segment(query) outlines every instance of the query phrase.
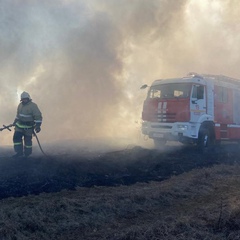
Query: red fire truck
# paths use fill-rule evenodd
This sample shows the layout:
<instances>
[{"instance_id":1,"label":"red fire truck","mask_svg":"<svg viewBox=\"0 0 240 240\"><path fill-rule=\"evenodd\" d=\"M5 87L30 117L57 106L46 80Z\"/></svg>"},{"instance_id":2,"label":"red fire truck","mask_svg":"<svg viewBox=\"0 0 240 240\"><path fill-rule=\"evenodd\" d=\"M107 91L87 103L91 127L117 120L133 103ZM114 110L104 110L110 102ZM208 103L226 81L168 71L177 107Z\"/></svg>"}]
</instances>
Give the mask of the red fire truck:
<instances>
[{"instance_id":1,"label":"red fire truck","mask_svg":"<svg viewBox=\"0 0 240 240\"><path fill-rule=\"evenodd\" d=\"M222 141L240 141L240 80L220 75L216 75L190 73L184 78L162 79L154 81L150 87L146 98L143 105L142 120L142 133L153 140L156 148L163 145L168 141L178 141L184 143L191 143L195 144L202 150L207 149L215 143L219 143ZM148 87L145 84L142 88Z\"/></svg>"}]
</instances>

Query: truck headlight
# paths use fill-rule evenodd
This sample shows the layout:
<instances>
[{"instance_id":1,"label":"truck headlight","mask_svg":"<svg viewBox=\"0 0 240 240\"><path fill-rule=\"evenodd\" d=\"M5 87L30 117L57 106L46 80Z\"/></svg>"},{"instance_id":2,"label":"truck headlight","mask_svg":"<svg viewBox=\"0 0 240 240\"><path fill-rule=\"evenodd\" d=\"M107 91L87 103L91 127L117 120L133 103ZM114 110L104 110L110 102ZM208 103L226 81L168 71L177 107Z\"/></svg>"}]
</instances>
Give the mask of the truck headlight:
<instances>
[{"instance_id":1,"label":"truck headlight","mask_svg":"<svg viewBox=\"0 0 240 240\"><path fill-rule=\"evenodd\" d=\"M182 131L186 131L188 129L188 125L177 125L178 130Z\"/></svg>"}]
</instances>

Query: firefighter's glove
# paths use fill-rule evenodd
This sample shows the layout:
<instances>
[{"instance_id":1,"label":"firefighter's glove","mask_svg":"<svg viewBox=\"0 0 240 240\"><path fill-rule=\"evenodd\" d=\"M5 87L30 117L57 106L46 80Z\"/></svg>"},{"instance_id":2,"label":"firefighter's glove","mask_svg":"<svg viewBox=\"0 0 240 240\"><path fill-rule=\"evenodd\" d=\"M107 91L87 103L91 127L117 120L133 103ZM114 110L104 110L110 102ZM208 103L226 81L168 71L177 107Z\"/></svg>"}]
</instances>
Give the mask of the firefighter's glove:
<instances>
[{"instance_id":1,"label":"firefighter's glove","mask_svg":"<svg viewBox=\"0 0 240 240\"><path fill-rule=\"evenodd\" d=\"M35 128L35 132L38 133L42 130L41 129L40 125L36 125Z\"/></svg>"}]
</instances>

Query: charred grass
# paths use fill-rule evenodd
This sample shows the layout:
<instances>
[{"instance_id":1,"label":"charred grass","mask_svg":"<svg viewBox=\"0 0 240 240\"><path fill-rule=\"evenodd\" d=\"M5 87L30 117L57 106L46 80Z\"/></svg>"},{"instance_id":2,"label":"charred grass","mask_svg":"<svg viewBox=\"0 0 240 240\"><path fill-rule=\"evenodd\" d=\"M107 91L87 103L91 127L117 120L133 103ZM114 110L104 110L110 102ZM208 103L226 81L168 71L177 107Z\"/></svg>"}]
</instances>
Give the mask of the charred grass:
<instances>
[{"instance_id":1,"label":"charred grass","mask_svg":"<svg viewBox=\"0 0 240 240\"><path fill-rule=\"evenodd\" d=\"M240 239L240 168L237 154L222 153L218 155L199 156L193 152L185 154L185 150L180 152L160 153L155 151L138 148L129 150L104 154L96 159L80 159L78 163L72 160L66 163L60 159L48 162L43 159L34 159L30 162L11 162L6 165L3 160L0 167L3 171L1 177L1 187L5 186L12 195L2 195L0 213L0 239L6 240L19 239L87 239L101 239L132 240L161 239L165 240L186 239L222 239L231 240ZM14 194L19 187L18 195Z\"/></svg>"},{"instance_id":2,"label":"charred grass","mask_svg":"<svg viewBox=\"0 0 240 240\"><path fill-rule=\"evenodd\" d=\"M240 231L240 192L239 187L240 181L239 174L240 168L237 164L232 166L221 165L211 168L191 171L162 182L138 183L131 186L105 187L78 188L74 191L65 190L58 193L43 193L37 196L31 195L26 197L1 199L0 222L0 233L1 239L123 239L228 239L238 239Z\"/></svg>"}]
</instances>

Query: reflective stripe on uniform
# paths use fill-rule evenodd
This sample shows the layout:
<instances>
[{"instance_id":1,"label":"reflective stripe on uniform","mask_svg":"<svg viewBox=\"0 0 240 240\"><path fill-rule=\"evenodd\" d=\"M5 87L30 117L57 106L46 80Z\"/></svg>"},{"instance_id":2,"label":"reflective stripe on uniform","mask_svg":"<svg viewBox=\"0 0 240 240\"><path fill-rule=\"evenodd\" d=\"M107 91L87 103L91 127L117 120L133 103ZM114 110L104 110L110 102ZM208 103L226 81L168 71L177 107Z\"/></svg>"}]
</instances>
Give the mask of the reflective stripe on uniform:
<instances>
[{"instance_id":1,"label":"reflective stripe on uniform","mask_svg":"<svg viewBox=\"0 0 240 240\"><path fill-rule=\"evenodd\" d=\"M32 117L32 115L22 114L20 112L19 116L24 117Z\"/></svg>"},{"instance_id":2,"label":"reflective stripe on uniform","mask_svg":"<svg viewBox=\"0 0 240 240\"><path fill-rule=\"evenodd\" d=\"M35 123L42 123L42 121L40 120L34 120Z\"/></svg>"},{"instance_id":3,"label":"reflective stripe on uniform","mask_svg":"<svg viewBox=\"0 0 240 240\"><path fill-rule=\"evenodd\" d=\"M14 144L15 146L18 145L22 145L22 142L15 142Z\"/></svg>"},{"instance_id":4,"label":"reflective stripe on uniform","mask_svg":"<svg viewBox=\"0 0 240 240\"><path fill-rule=\"evenodd\" d=\"M32 148L32 146L28 146L26 145L23 147L28 148Z\"/></svg>"},{"instance_id":5,"label":"reflective stripe on uniform","mask_svg":"<svg viewBox=\"0 0 240 240\"><path fill-rule=\"evenodd\" d=\"M18 122L16 124L17 127L26 129L31 128L33 127L31 126L21 124Z\"/></svg>"}]
</instances>

